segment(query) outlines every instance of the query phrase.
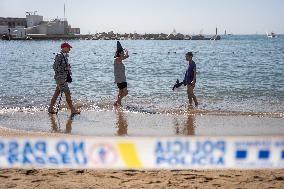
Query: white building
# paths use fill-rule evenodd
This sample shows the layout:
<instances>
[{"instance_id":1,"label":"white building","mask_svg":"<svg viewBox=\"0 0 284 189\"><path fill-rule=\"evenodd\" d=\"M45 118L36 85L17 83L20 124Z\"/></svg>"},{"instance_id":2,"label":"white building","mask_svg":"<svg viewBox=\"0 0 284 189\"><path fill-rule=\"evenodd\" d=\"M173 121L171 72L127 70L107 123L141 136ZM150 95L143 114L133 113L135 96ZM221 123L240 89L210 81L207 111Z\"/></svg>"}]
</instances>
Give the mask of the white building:
<instances>
[{"instance_id":1,"label":"white building","mask_svg":"<svg viewBox=\"0 0 284 189\"><path fill-rule=\"evenodd\" d=\"M32 27L38 25L42 22L43 22L43 16L37 15L33 14L35 15L32 15L28 13L26 16L27 27Z\"/></svg>"},{"instance_id":2,"label":"white building","mask_svg":"<svg viewBox=\"0 0 284 189\"><path fill-rule=\"evenodd\" d=\"M26 19L24 18L9 18L11 17L3 18L5 17L0 17L0 35L9 34L13 36L22 37L26 36L25 35L25 29L27 26Z\"/></svg>"},{"instance_id":3,"label":"white building","mask_svg":"<svg viewBox=\"0 0 284 189\"><path fill-rule=\"evenodd\" d=\"M37 15L35 10L35 12L34 13L30 12L26 12L26 18L6 18L0 17L0 35L9 34L13 36L20 37L24 37L28 34L50 35L63 35L76 34L80 34L80 28L71 28L66 19L54 19L50 21L45 21L43 20L43 16L39 15Z\"/></svg>"},{"instance_id":4,"label":"white building","mask_svg":"<svg viewBox=\"0 0 284 189\"><path fill-rule=\"evenodd\" d=\"M58 19L53 19L55 20L47 21L43 21L38 25L37 25L30 27L27 28L27 34L36 34L53 35L65 35L69 34L68 22L67 21L63 21Z\"/></svg>"}]
</instances>

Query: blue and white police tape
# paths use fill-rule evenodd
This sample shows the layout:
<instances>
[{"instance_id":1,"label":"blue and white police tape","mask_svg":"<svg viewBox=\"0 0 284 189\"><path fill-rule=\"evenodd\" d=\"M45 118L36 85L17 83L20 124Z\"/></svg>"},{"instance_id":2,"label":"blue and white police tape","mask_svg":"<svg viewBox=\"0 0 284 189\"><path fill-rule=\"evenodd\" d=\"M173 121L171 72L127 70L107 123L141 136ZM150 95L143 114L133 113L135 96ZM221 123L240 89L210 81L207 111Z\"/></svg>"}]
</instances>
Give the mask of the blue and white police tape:
<instances>
[{"instance_id":1,"label":"blue and white police tape","mask_svg":"<svg viewBox=\"0 0 284 189\"><path fill-rule=\"evenodd\" d=\"M111 138L91 137L70 137L64 138L60 137L36 138L27 138L23 137L17 138L12 138L0 137L0 168L63 168L86 169L188 169L224 169L228 168L239 169L256 169L263 168L284 169L284 137L278 137L165 137L156 138L142 137L135 138L129 137L125 138L115 137Z\"/></svg>"}]
</instances>

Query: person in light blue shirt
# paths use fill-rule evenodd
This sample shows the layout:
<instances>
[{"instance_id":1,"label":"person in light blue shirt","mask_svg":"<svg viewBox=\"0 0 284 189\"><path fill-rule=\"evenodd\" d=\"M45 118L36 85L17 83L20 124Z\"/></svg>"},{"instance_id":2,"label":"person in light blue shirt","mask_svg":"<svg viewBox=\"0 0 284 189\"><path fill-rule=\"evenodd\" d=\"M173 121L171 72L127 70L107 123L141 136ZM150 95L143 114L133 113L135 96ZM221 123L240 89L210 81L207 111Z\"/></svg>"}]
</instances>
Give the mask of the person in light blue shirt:
<instances>
[{"instance_id":1,"label":"person in light blue shirt","mask_svg":"<svg viewBox=\"0 0 284 189\"><path fill-rule=\"evenodd\" d=\"M184 77L183 84L187 86L187 91L189 103L190 108L192 105L192 98L194 102L196 107L198 106L198 102L196 96L195 96L193 91L195 86L196 80L196 65L194 61L192 60L193 56L193 53L191 52L187 52L185 56L187 61L188 61L188 66Z\"/></svg>"}]
</instances>

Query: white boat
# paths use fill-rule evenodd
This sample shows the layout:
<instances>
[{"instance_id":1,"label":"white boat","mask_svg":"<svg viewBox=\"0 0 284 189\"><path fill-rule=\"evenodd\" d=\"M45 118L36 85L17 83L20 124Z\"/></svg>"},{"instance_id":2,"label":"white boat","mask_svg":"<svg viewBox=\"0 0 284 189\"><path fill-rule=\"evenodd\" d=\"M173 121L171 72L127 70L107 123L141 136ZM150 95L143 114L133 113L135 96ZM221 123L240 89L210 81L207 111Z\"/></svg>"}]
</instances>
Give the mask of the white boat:
<instances>
[{"instance_id":1,"label":"white boat","mask_svg":"<svg viewBox=\"0 0 284 189\"><path fill-rule=\"evenodd\" d=\"M266 33L268 38L273 38L277 37L275 33L273 32L267 33L269 32Z\"/></svg>"}]
</instances>

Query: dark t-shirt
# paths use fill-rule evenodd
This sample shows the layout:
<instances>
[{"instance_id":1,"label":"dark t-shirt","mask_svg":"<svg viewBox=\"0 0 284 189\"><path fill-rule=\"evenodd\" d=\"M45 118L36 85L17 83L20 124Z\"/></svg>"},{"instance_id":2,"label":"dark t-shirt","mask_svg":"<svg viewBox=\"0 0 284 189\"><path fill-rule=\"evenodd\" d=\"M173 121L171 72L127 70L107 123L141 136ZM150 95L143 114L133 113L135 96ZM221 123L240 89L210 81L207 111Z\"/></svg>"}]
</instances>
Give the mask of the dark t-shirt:
<instances>
[{"instance_id":1,"label":"dark t-shirt","mask_svg":"<svg viewBox=\"0 0 284 189\"><path fill-rule=\"evenodd\" d=\"M188 63L188 67L185 74L184 81L186 85L192 84L190 83L193 81L194 75L194 70L196 70L196 65L194 61L192 61L189 65Z\"/></svg>"}]
</instances>

